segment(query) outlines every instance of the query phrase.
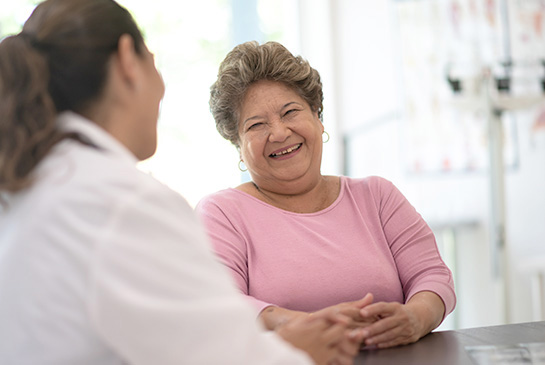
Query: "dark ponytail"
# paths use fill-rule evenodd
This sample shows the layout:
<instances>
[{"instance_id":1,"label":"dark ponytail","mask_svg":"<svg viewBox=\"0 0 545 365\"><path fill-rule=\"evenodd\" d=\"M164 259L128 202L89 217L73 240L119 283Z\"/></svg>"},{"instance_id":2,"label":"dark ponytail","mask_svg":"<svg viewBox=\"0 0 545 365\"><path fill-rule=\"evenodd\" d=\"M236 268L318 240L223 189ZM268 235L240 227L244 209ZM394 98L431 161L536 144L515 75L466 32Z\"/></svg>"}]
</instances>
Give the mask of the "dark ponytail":
<instances>
[{"instance_id":1,"label":"dark ponytail","mask_svg":"<svg viewBox=\"0 0 545 365\"><path fill-rule=\"evenodd\" d=\"M39 4L26 22L21 33L7 38L0 42L0 197L7 192L16 192L31 184L31 172L57 142L65 138L74 138L83 142L77 135L63 133L56 128L56 114L68 110L82 114L100 98L107 78L108 64L112 54L116 52L119 38L126 33L133 38L136 51L141 54L145 46L141 33L129 12L112 0L47 0Z\"/></svg>"},{"instance_id":2,"label":"dark ponytail","mask_svg":"<svg viewBox=\"0 0 545 365\"><path fill-rule=\"evenodd\" d=\"M9 37L0 42L0 190L16 191L25 187L28 183L27 177L30 172L60 137L55 127L56 109L48 90L49 80L49 72L46 59L30 45L30 39L22 34L16 36Z\"/></svg>"}]
</instances>

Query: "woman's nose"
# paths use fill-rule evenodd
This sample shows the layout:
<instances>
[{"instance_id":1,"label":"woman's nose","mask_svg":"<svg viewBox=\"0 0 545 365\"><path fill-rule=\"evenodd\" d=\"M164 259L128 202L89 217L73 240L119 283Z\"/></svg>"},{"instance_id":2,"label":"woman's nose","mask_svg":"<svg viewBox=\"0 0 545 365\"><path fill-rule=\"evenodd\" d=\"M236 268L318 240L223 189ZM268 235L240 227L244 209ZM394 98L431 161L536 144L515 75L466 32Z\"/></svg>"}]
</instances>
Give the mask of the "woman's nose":
<instances>
[{"instance_id":1,"label":"woman's nose","mask_svg":"<svg viewBox=\"0 0 545 365\"><path fill-rule=\"evenodd\" d=\"M292 133L291 129L287 127L285 123L284 123L280 121L272 123L269 132L269 142L282 142L286 140L291 134Z\"/></svg>"}]
</instances>

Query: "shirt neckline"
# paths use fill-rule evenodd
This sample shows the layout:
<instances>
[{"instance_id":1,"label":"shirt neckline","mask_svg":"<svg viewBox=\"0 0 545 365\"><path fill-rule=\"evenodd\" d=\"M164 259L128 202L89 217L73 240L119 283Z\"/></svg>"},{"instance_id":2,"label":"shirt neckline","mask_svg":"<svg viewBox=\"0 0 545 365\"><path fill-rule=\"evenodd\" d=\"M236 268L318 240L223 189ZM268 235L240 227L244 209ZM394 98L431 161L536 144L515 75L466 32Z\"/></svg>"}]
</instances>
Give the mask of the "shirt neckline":
<instances>
[{"instance_id":1,"label":"shirt neckline","mask_svg":"<svg viewBox=\"0 0 545 365\"><path fill-rule=\"evenodd\" d=\"M265 202L243 191L239 190L235 188L228 188L228 190L244 196L255 202L256 202L268 208L279 212L285 214L297 216L307 216L307 217L320 215L325 214L334 209L340 202L344 196L346 188L346 180L344 176L339 176L340 180L340 189L339 194L335 200L327 207L321 210L315 212L309 213L299 213L286 210L275 206Z\"/></svg>"}]
</instances>

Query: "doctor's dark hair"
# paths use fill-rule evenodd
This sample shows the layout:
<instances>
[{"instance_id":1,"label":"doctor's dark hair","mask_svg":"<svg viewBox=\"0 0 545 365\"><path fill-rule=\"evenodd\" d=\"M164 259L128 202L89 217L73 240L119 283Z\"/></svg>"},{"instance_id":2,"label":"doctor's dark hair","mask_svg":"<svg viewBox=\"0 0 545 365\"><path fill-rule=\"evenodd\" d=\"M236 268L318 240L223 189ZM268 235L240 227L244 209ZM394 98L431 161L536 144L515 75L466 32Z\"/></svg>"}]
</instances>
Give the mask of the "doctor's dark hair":
<instances>
[{"instance_id":1,"label":"doctor's dark hair","mask_svg":"<svg viewBox=\"0 0 545 365\"><path fill-rule=\"evenodd\" d=\"M136 52L143 55L144 43L142 35L130 13L112 0L46 0L38 5L24 25L21 33L3 39L0 43L0 192L15 192L29 185L31 172L56 143L65 138L78 139L77 135L63 133L56 128L56 117L58 113L68 110L83 114L87 108L100 98L107 79L109 59L117 50L119 38L126 33L133 38Z\"/></svg>"},{"instance_id":2,"label":"doctor's dark hair","mask_svg":"<svg viewBox=\"0 0 545 365\"><path fill-rule=\"evenodd\" d=\"M311 67L309 63L300 56L295 56L281 44L276 42L268 42L261 45L255 40L237 45L225 58L220 65L216 82L211 86L209 103L211 112L215 120L217 130L223 138L227 139L238 148L239 144L238 123L239 113L243 98L252 83L262 80L269 80L281 82L294 89L309 105L322 121L323 103L323 96L322 85L318 71Z\"/></svg>"}]
</instances>

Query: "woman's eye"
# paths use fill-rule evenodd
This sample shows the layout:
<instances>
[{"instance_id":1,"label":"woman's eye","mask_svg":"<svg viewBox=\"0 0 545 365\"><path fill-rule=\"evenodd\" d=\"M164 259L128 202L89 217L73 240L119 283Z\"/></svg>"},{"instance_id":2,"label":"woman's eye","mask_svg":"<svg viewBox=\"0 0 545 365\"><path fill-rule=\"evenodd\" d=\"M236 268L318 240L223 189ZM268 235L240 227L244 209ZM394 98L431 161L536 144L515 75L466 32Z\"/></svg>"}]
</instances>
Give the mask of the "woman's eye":
<instances>
[{"instance_id":1,"label":"woman's eye","mask_svg":"<svg viewBox=\"0 0 545 365\"><path fill-rule=\"evenodd\" d=\"M254 129L259 126L263 124L264 123L259 122L257 123L255 123L249 126L248 129L249 130Z\"/></svg>"},{"instance_id":2,"label":"woman's eye","mask_svg":"<svg viewBox=\"0 0 545 365\"><path fill-rule=\"evenodd\" d=\"M292 109L288 110L287 112L285 112L284 116L286 116L290 114L292 114L298 110L296 109Z\"/></svg>"}]
</instances>

